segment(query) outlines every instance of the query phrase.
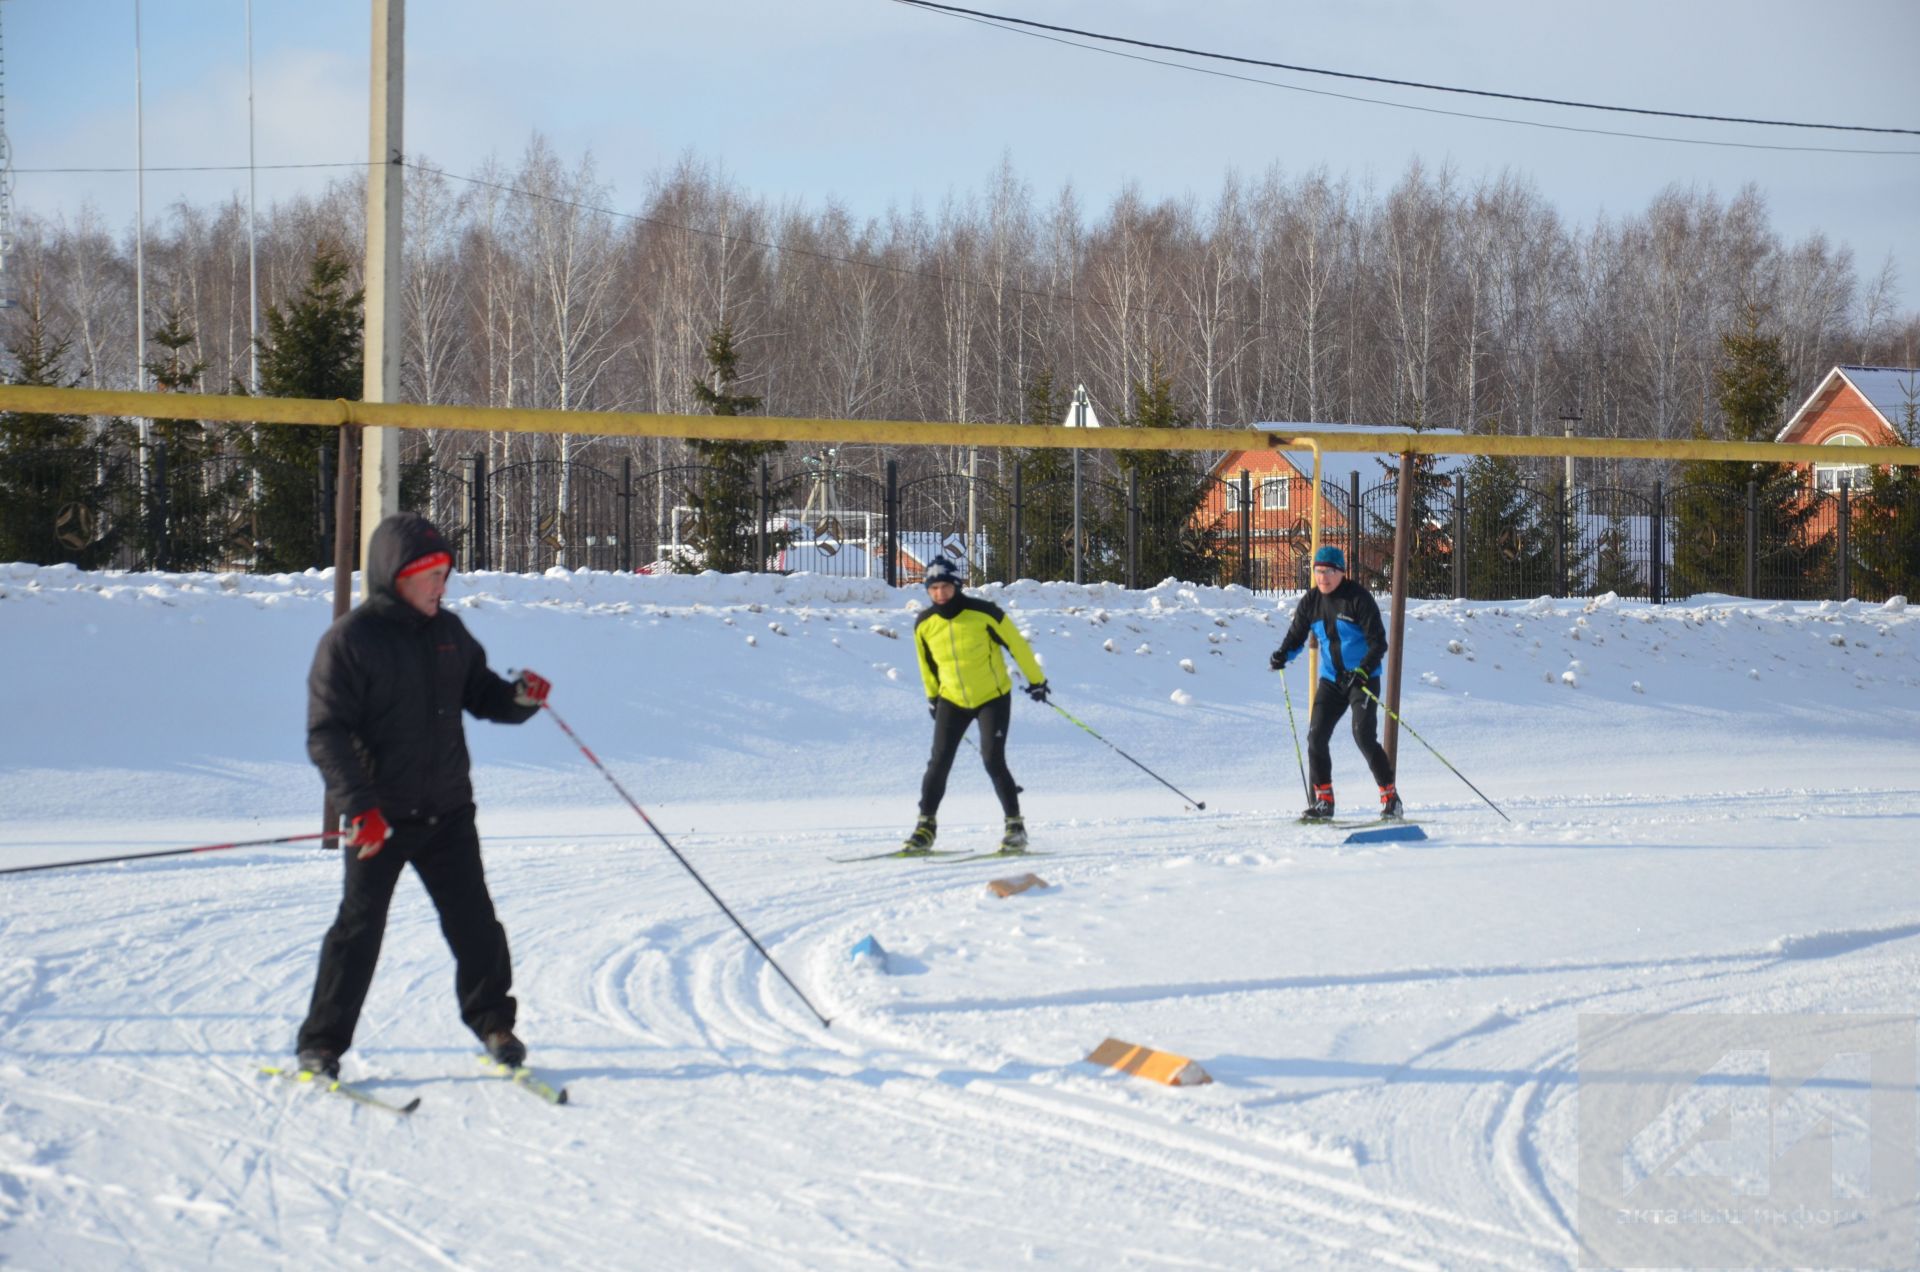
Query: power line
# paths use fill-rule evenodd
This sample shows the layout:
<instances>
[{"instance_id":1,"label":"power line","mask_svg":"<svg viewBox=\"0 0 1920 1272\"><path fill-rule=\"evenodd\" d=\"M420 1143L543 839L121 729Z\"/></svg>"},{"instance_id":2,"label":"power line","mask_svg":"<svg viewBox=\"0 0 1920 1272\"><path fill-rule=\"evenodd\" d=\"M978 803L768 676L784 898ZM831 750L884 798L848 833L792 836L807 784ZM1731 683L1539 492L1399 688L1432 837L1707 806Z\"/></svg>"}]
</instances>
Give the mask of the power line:
<instances>
[{"instance_id":1,"label":"power line","mask_svg":"<svg viewBox=\"0 0 1920 1272\"><path fill-rule=\"evenodd\" d=\"M146 165L142 170L131 166L16 168L17 173L52 175L63 174L123 174L143 170L147 172L227 172L232 171L346 168L374 166L378 161L262 164L191 165L163 166Z\"/></svg>"},{"instance_id":2,"label":"power line","mask_svg":"<svg viewBox=\"0 0 1920 1272\"><path fill-rule=\"evenodd\" d=\"M947 14L1007 33L1069 46L1111 58L1119 58L1222 79L1327 98L1420 113L1424 115L1447 115L1453 119L1477 119L1483 123L1506 123L1527 129L1547 129L1553 133L1582 133L1589 136L1616 136L1644 142L1666 142L1675 146L1716 146L1730 150L1767 150L1789 154L1859 154L1863 156L1920 156L1920 150L1861 150L1847 146L1780 146L1763 142L1733 142L1693 136L1669 136L1658 133L1625 133L1616 129L1587 129L1571 123L1547 123L1541 119L1514 119L1509 115L1481 115L1475 111L1449 110L1435 106L1414 106L1409 102L1389 102L1383 98L1366 98L1350 92L1332 92L1331 88L1315 88L1226 71L1135 54L1034 31L1003 25L994 17L970 17L966 11ZM924 0L895 0L895 3L944 10L951 6L925 6Z\"/></svg>"},{"instance_id":3,"label":"power line","mask_svg":"<svg viewBox=\"0 0 1920 1272\"><path fill-rule=\"evenodd\" d=\"M1267 68L1400 87L1536 104L1695 121L1903 135L1920 135L1920 129L1915 129L1748 118L1595 103L1444 85L1299 65L1208 51L1061 26L922 0L894 0L905 6L993 23L1007 24L1172 53ZM1400 103L1378 102L1397 107Z\"/></svg>"}]
</instances>

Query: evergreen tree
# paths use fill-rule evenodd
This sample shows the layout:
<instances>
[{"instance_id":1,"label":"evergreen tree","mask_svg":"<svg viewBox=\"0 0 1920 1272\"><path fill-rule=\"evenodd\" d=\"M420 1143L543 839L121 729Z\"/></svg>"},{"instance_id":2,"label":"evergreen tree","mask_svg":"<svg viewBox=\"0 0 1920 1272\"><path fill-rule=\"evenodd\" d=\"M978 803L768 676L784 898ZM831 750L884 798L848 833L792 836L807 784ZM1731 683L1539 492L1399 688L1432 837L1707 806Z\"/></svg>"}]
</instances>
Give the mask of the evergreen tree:
<instances>
[{"instance_id":1,"label":"evergreen tree","mask_svg":"<svg viewBox=\"0 0 1920 1272\"><path fill-rule=\"evenodd\" d=\"M137 518L138 506L111 506L108 490L132 491L125 453L113 454L111 446L125 443L124 426L111 426L103 436L93 437L84 416L5 412L0 413L0 560L46 564L71 563L90 569L108 564L124 535ZM37 294L27 297L24 317L6 347L14 366L7 383L72 389L79 382L63 373L72 340L51 330Z\"/></svg>"},{"instance_id":2,"label":"evergreen tree","mask_svg":"<svg viewBox=\"0 0 1920 1272\"><path fill-rule=\"evenodd\" d=\"M675 559L675 569L688 573L708 569L731 573L765 568L757 550L759 462L784 450L783 442L689 439L689 445L703 465L685 496L694 513L688 539L696 551L692 557ZM712 381L696 380L692 387L695 398L716 416L740 416L760 408L762 398L733 391L740 374L731 321L722 323L708 338L705 353ZM785 532L769 535L769 552L778 551L788 536Z\"/></svg>"},{"instance_id":3,"label":"evergreen tree","mask_svg":"<svg viewBox=\"0 0 1920 1272\"><path fill-rule=\"evenodd\" d=\"M164 471L163 493L143 523L145 554L157 568L185 571L218 567L226 558L230 532L226 523L232 509L240 504L246 483L246 471L221 454L222 433L195 421L155 421L153 428L155 477ZM144 365L154 389L164 392L188 392L197 389L208 364L190 353L198 337L178 307L168 307L148 341L159 348Z\"/></svg>"},{"instance_id":4,"label":"evergreen tree","mask_svg":"<svg viewBox=\"0 0 1920 1272\"><path fill-rule=\"evenodd\" d=\"M1809 533L1820 502L1810 497L1801 471L1792 465L1690 461L1680 467L1680 482L1672 500L1674 581L1669 590L1678 597L1705 590L1737 593L1744 590L1745 487L1750 480L1756 485L1758 519L1755 535L1759 574L1787 581L1781 590L1797 593L1812 585L1832 561L1832 539ZM1769 441L1776 435L1792 384L1778 336L1762 329L1765 309L1750 303L1743 311L1739 325L1721 336L1723 362L1715 371L1716 400L1723 415L1728 441ZM1704 425L1695 425L1694 437L1706 439Z\"/></svg>"},{"instance_id":5,"label":"evergreen tree","mask_svg":"<svg viewBox=\"0 0 1920 1272\"><path fill-rule=\"evenodd\" d=\"M277 397L360 400L363 383L363 291L348 291L349 267L346 259L325 245L316 249L302 290L284 309L276 304L267 311L267 333L260 338L260 376L263 393ZM262 571L300 570L322 563L324 511L320 506L320 452L337 453L338 429L332 426L257 426L240 444L256 475L254 518L255 568Z\"/></svg>"},{"instance_id":6,"label":"evergreen tree","mask_svg":"<svg viewBox=\"0 0 1920 1272\"><path fill-rule=\"evenodd\" d=\"M1192 582L1214 582L1230 564L1224 517L1207 521L1204 513L1211 478L1192 452L1152 450L1122 450L1115 454L1123 476L1137 479L1140 511L1137 543L1139 583L1149 586L1169 577ZM1147 374L1133 384L1133 409L1124 422L1133 427L1188 428L1192 418L1174 399L1171 378L1157 353L1150 360Z\"/></svg>"},{"instance_id":7,"label":"evergreen tree","mask_svg":"<svg viewBox=\"0 0 1920 1272\"><path fill-rule=\"evenodd\" d=\"M1854 589L1877 600L1898 595L1920 597L1920 469L1913 466L1872 467L1865 492L1855 491L1851 498L1854 514L1850 532L1852 552L1858 567ZM1909 400L1894 428L1904 446L1920 445L1920 403Z\"/></svg>"},{"instance_id":8,"label":"evergreen tree","mask_svg":"<svg viewBox=\"0 0 1920 1272\"><path fill-rule=\"evenodd\" d=\"M1026 577L1042 581L1064 580L1072 578L1072 451L1058 448L1038 447L1012 451L1012 458L1020 466L1022 491L1022 532L1021 573ZM1060 385L1050 367L1042 367L1025 388L1025 419L1035 425L1058 425L1065 417L1073 397ZM989 530L989 550L994 559L1012 568L1011 545L1006 541L1009 527L998 523Z\"/></svg>"}]
</instances>

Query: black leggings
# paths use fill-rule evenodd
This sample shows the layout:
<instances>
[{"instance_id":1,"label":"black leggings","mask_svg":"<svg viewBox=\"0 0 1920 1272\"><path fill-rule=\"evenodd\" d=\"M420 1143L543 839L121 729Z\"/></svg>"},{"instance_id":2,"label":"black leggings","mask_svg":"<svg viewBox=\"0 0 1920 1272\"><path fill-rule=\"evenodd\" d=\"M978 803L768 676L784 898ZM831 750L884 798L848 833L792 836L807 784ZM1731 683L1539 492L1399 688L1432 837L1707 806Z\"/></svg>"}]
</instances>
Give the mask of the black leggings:
<instances>
[{"instance_id":1,"label":"black leggings","mask_svg":"<svg viewBox=\"0 0 1920 1272\"><path fill-rule=\"evenodd\" d=\"M995 698L975 709L962 708L943 698L939 700L934 720L933 746L922 783L919 809L921 816L934 816L944 796L949 772L969 724L979 720L978 743L985 766L1006 816L1019 816L1019 789L1005 762L1005 744L1011 713L1011 693Z\"/></svg>"},{"instance_id":2,"label":"black leggings","mask_svg":"<svg viewBox=\"0 0 1920 1272\"><path fill-rule=\"evenodd\" d=\"M1316 787L1332 783L1330 738L1339 720L1349 709L1349 701L1329 682L1323 680L1317 687L1310 719L1307 746L1310 781ZM1378 708L1374 699L1363 697L1360 704L1352 707L1351 733L1367 762L1378 785L1385 786L1394 784L1394 770L1377 738ZM1376 677L1368 683L1369 690L1377 696L1380 691L1380 679Z\"/></svg>"}]
</instances>

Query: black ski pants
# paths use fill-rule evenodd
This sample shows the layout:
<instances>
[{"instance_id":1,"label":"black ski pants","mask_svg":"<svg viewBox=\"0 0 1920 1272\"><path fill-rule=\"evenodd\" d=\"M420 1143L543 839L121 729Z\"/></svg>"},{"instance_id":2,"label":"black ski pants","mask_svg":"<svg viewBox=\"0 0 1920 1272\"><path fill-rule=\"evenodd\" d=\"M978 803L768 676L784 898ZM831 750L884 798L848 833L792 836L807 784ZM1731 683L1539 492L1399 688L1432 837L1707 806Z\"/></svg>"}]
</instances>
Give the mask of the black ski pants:
<instances>
[{"instance_id":1,"label":"black ski pants","mask_svg":"<svg viewBox=\"0 0 1920 1272\"><path fill-rule=\"evenodd\" d=\"M933 746L922 783L919 811L922 816L934 816L944 796L950 770L968 726L978 719L978 743L984 763L1006 817L1019 816L1019 789L1005 761L1005 743L1011 715L1011 692L972 709L963 708L943 698L939 700L934 719Z\"/></svg>"},{"instance_id":2,"label":"black ski pants","mask_svg":"<svg viewBox=\"0 0 1920 1272\"><path fill-rule=\"evenodd\" d=\"M1317 788L1332 782L1330 740L1338 721L1350 710L1350 703L1331 683L1323 680L1317 687L1309 723L1307 750L1310 783ZM1378 707L1373 698L1361 696L1358 705L1352 705L1351 732L1355 743L1366 759L1377 784L1383 786L1394 784L1394 770L1377 737ZM1368 690L1377 697L1382 689L1380 679L1376 676L1368 684Z\"/></svg>"},{"instance_id":3,"label":"black ski pants","mask_svg":"<svg viewBox=\"0 0 1920 1272\"><path fill-rule=\"evenodd\" d=\"M463 1022L479 1037L514 1026L516 1015L509 948L486 884L472 805L429 821L398 823L380 853L362 861L351 847L343 847L346 885L336 919L324 938L309 1013L298 1034L298 1047L344 1052L351 1043L380 952L391 898L402 873L410 862L438 911L441 930L456 960L455 988Z\"/></svg>"}]
</instances>

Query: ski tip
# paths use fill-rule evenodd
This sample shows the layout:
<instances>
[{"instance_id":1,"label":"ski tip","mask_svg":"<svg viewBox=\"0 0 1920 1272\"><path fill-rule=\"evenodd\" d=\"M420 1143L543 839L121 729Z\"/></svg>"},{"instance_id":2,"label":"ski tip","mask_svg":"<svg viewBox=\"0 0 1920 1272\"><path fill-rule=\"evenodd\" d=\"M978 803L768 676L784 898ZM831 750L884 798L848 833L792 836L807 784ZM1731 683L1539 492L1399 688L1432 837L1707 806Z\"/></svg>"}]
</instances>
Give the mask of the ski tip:
<instances>
[{"instance_id":1,"label":"ski tip","mask_svg":"<svg viewBox=\"0 0 1920 1272\"><path fill-rule=\"evenodd\" d=\"M421 1097L416 1096L404 1105L398 1106L398 1111L403 1115L409 1115L415 1111L421 1104Z\"/></svg>"},{"instance_id":2,"label":"ski tip","mask_svg":"<svg viewBox=\"0 0 1920 1272\"><path fill-rule=\"evenodd\" d=\"M558 1091L555 1103L561 1105L565 1105L569 1103L569 1093L564 1087Z\"/></svg>"}]
</instances>

